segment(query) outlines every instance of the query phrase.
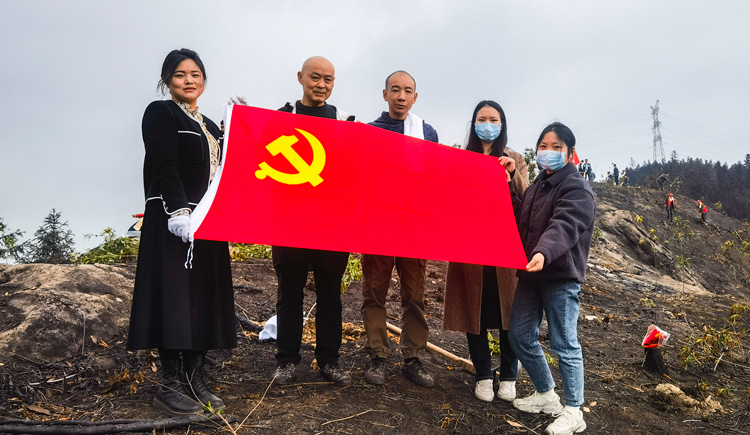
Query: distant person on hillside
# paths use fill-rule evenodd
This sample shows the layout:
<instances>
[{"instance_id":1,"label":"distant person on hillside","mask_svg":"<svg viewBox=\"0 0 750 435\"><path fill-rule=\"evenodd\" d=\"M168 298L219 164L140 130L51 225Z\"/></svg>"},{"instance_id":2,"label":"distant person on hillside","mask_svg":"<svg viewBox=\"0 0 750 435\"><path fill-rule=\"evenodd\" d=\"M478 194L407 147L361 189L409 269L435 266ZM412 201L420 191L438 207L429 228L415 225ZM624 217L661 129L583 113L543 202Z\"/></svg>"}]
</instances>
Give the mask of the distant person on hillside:
<instances>
[{"instance_id":1,"label":"distant person on hillside","mask_svg":"<svg viewBox=\"0 0 750 435\"><path fill-rule=\"evenodd\" d=\"M676 207L676 203L672 193L669 193L665 206L667 211L667 220L671 222L673 219L673 211Z\"/></svg>"},{"instance_id":2,"label":"distant person on hillside","mask_svg":"<svg viewBox=\"0 0 750 435\"><path fill-rule=\"evenodd\" d=\"M580 161L577 168L580 175L583 177L585 172L584 163L584 161Z\"/></svg>"},{"instance_id":3,"label":"distant person on hillside","mask_svg":"<svg viewBox=\"0 0 750 435\"><path fill-rule=\"evenodd\" d=\"M532 380L535 390L529 397L513 400L513 407L526 412L551 414L558 418L545 429L548 434L570 434L583 431L586 427L580 407L584 401L584 372L581 346L577 337L577 326L580 308L579 294L584 280L593 231L596 205L592 188L578 176L575 166L569 160L574 152L575 138L570 128L556 121L543 130L536 144L536 160L542 172L524 194L518 218L519 230L526 254L530 260L525 271L518 271L519 280L513 304L509 334L512 347ZM555 390L555 383L539 340L540 325L545 314L547 319L550 350L558 355L565 400L564 409Z\"/></svg>"},{"instance_id":4,"label":"distant person on hillside","mask_svg":"<svg viewBox=\"0 0 750 435\"><path fill-rule=\"evenodd\" d=\"M698 200L697 203L700 215L700 219L702 224L705 225L707 224L706 220L707 208L705 204L700 200Z\"/></svg>"},{"instance_id":5,"label":"distant person on hillside","mask_svg":"<svg viewBox=\"0 0 750 435\"><path fill-rule=\"evenodd\" d=\"M627 186L629 182L629 179L626 171L624 169L621 175L621 185L623 186Z\"/></svg>"},{"instance_id":6,"label":"distant person on hillside","mask_svg":"<svg viewBox=\"0 0 750 435\"><path fill-rule=\"evenodd\" d=\"M668 179L669 173L667 172L662 174L661 174L656 180L659 185L661 191L664 191L664 184L666 183L670 183L670 180Z\"/></svg>"},{"instance_id":7,"label":"distant person on hillside","mask_svg":"<svg viewBox=\"0 0 750 435\"><path fill-rule=\"evenodd\" d=\"M427 260L423 259L367 254L362 256L363 288L363 304L361 309L366 336L365 349L371 359L364 373L365 380L370 384L381 385L385 382L387 372L386 359L390 352L390 341L388 337L387 324L386 302L394 266L400 279L402 331L400 342L401 353L404 359L401 369L403 375L417 385L428 388L434 386L434 379L424 367L420 358L424 357L429 331L425 315L424 295L426 279ZM413 113L411 109L418 97L415 79L406 71L396 71L387 77L382 95L389 108L369 125L424 140L438 142L438 135L435 129Z\"/></svg>"},{"instance_id":8,"label":"distant person on hillside","mask_svg":"<svg viewBox=\"0 0 750 435\"><path fill-rule=\"evenodd\" d=\"M620 172L615 163L614 166L613 173L615 186L619 185L619 180Z\"/></svg>"},{"instance_id":9,"label":"distant person on hillside","mask_svg":"<svg viewBox=\"0 0 750 435\"><path fill-rule=\"evenodd\" d=\"M510 402L516 398L516 383L518 368L518 361L508 339L508 331L517 279L516 270L494 266L449 262L446 279L443 322L443 329L466 333L470 356L476 370L474 395L480 400L488 402L494 399L492 362L487 329L499 329L500 358L499 387L496 395L499 399ZM500 105L494 101L486 100L479 103L473 111L466 150L496 157L506 169L506 179L513 199L514 195L521 197L529 185L527 166L523 155L506 147L508 141L506 116ZM463 224L469 226L476 223L467 221Z\"/></svg>"},{"instance_id":10,"label":"distant person on hillside","mask_svg":"<svg viewBox=\"0 0 750 435\"><path fill-rule=\"evenodd\" d=\"M585 159L584 166L584 171L583 178L587 180L591 179L592 168L590 163L589 163L588 159Z\"/></svg>"}]
</instances>

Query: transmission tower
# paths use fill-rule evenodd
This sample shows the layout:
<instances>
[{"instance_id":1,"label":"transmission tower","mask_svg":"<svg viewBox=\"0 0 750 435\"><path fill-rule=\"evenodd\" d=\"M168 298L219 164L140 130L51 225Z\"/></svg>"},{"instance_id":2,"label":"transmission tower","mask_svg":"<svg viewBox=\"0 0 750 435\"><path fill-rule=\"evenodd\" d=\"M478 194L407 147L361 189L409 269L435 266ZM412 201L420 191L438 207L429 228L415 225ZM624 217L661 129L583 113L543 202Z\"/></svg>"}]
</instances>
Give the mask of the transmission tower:
<instances>
[{"instance_id":1,"label":"transmission tower","mask_svg":"<svg viewBox=\"0 0 750 435\"><path fill-rule=\"evenodd\" d=\"M654 135L653 142L653 161L656 163L659 156L661 156L661 163L664 164L665 162L665 157L661 134L660 130L659 111L659 100L657 100L655 106L651 106L651 112L653 120L653 124L652 129Z\"/></svg>"}]
</instances>

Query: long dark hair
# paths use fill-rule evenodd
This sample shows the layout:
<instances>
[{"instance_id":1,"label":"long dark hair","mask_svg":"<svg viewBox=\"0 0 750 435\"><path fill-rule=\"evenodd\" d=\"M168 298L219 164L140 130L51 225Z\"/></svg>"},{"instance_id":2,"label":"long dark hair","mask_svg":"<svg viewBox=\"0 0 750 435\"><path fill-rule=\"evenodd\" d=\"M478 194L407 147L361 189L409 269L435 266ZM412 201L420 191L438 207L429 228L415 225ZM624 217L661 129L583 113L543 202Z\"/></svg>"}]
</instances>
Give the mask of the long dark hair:
<instances>
[{"instance_id":1,"label":"long dark hair","mask_svg":"<svg viewBox=\"0 0 750 435\"><path fill-rule=\"evenodd\" d=\"M204 83L207 83L207 78L204 65L198 54L193 50L182 48L183 49L171 51L166 57L162 65L161 78L157 85L157 90L161 92L164 95L167 91L178 65L184 60L189 59L193 60L200 69L203 76Z\"/></svg>"},{"instance_id":2,"label":"long dark hair","mask_svg":"<svg viewBox=\"0 0 750 435\"><path fill-rule=\"evenodd\" d=\"M558 140L566 145L568 149L567 154L569 159L571 157L574 151L576 140L574 135L570 128L559 122L554 122L543 129L536 144L536 150L544 137L549 132L555 132L558 138Z\"/></svg>"},{"instance_id":3,"label":"long dark hair","mask_svg":"<svg viewBox=\"0 0 750 435\"><path fill-rule=\"evenodd\" d=\"M507 133L507 124L505 114L501 106L496 102L492 100L484 100L479 102L474 110L472 116L466 150L480 153L484 152L481 139L477 135L475 130L476 118L478 111L484 107L489 106L499 111L502 127L500 134L493 142L490 155L500 157L502 154L508 142Z\"/></svg>"}]
</instances>

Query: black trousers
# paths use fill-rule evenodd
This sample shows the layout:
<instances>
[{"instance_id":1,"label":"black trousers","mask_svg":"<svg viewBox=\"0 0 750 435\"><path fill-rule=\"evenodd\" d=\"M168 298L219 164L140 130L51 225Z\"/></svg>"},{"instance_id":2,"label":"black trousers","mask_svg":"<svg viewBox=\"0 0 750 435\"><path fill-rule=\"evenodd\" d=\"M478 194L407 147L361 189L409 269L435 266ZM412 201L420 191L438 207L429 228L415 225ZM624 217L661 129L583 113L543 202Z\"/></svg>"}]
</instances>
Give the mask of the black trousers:
<instances>
[{"instance_id":1,"label":"black trousers","mask_svg":"<svg viewBox=\"0 0 750 435\"><path fill-rule=\"evenodd\" d=\"M310 261L306 257L285 262L275 267L278 280L277 321L277 341L278 351L276 355L277 362L281 364L291 362L297 365L301 359L300 353L303 325L303 310L304 290L307 280ZM341 281L346 266L333 271L318 267L312 262L317 299L315 319L316 325L316 341L315 356L320 367L338 361L342 337Z\"/></svg>"},{"instance_id":2,"label":"black trousers","mask_svg":"<svg viewBox=\"0 0 750 435\"><path fill-rule=\"evenodd\" d=\"M476 381L493 379L491 355L487 333L487 329L499 328L499 339L501 354L501 361L499 377L499 381L513 381L517 380L518 360L508 340L508 331L502 329L502 311L500 307L500 302L495 267L489 266L483 266L483 280L481 310L480 333L476 334L467 333L467 340L471 358L476 370Z\"/></svg>"},{"instance_id":3,"label":"black trousers","mask_svg":"<svg viewBox=\"0 0 750 435\"><path fill-rule=\"evenodd\" d=\"M673 209L668 207L667 208L667 219L672 220L673 218Z\"/></svg>"},{"instance_id":4,"label":"black trousers","mask_svg":"<svg viewBox=\"0 0 750 435\"><path fill-rule=\"evenodd\" d=\"M487 329L483 328L479 334L471 334L467 333L467 340L471 358L476 370L476 380L493 379L491 356L489 349L489 344L487 336ZM508 338L508 331L500 329L500 337L501 360L499 376L499 381L514 381L517 379L518 361L515 354L510 346Z\"/></svg>"}]
</instances>

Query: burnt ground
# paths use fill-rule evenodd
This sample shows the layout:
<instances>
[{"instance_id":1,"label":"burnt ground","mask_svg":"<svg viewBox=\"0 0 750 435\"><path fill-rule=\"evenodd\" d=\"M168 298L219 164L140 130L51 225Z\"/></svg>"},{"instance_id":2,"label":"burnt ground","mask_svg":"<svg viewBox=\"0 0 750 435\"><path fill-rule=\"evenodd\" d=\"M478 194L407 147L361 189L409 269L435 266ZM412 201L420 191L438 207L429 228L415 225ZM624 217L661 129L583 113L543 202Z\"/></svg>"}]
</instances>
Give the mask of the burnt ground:
<instances>
[{"instance_id":1,"label":"burnt ground","mask_svg":"<svg viewBox=\"0 0 750 435\"><path fill-rule=\"evenodd\" d=\"M748 326L749 312L739 314L733 326L728 323L732 304L749 305L750 260L740 251L747 227L712 210L710 225L700 226L689 198L679 198L678 223L664 223L660 192L646 190L597 187L597 237L593 244L587 280L582 289L579 335L584 351L587 433L622 434L666 433L671 434L750 433L750 347L741 333ZM440 355L429 353L424 363L437 380L433 389L418 388L399 374L401 358L397 350L390 356L391 369L385 386L371 386L363 380L363 367L367 364L361 326L361 283L355 281L343 296L345 331L341 362L354 378L352 387L338 388L322 381L313 364L313 344L303 343L303 359L297 370L298 384L282 387L269 385L275 365L275 345L257 340L257 330L239 328L239 347L209 353L216 363L208 369L228 407L225 414L245 423L237 433L542 433L550 417L526 414L501 401L482 403L473 396L474 377ZM150 406L158 382L155 352L126 352L124 332L100 344L87 346L83 354L57 361L37 361L18 355L0 355L0 418L92 420L160 418L161 412ZM260 323L274 314L276 279L269 259L257 259L233 264L237 311ZM468 357L465 335L441 330L445 263L429 262L426 309L431 330L430 341L462 357ZM651 322L673 334L662 350L668 373L659 376L643 368L644 353L640 343ZM695 344L708 331L725 329L722 352L711 357L694 349L695 361L685 368L681 348ZM387 304L392 323L399 325L398 283L394 279ZM685 395L669 396L658 392L657 385L667 383L679 387ZM523 371L518 382L519 395L530 394L534 388ZM189 432L216 433L228 429L210 425L192 425ZM314 303L314 289L309 282L304 303L307 310ZM12 316L5 303L0 302L0 316ZM687 267L680 266L677 257L692 259ZM187 433L184 427L166 433ZM561 390L556 366L552 370ZM541 345L549 349L543 333ZM104 358L113 364L96 364ZM60 377L76 375L62 383ZM732 239L732 247L722 249Z\"/></svg>"}]
</instances>

